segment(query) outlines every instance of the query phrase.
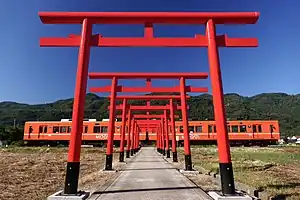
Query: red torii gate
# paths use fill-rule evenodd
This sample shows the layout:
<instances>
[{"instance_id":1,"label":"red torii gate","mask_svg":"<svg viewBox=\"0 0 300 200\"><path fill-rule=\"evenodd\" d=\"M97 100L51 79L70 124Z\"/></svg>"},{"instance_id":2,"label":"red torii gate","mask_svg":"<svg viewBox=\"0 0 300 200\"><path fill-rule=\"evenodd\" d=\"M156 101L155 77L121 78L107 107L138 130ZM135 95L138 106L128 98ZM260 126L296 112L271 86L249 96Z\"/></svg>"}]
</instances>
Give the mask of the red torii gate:
<instances>
[{"instance_id":1,"label":"red torii gate","mask_svg":"<svg viewBox=\"0 0 300 200\"><path fill-rule=\"evenodd\" d=\"M147 105L128 105L130 111L142 110L145 111L157 111L161 110L164 111L163 117L161 118L164 128L163 126L164 131L162 132L166 133L166 139L165 137L166 144L162 150L164 156L167 152L167 158L170 158L169 140L168 127L168 123L167 110L173 110L172 112L174 115L174 110L185 109L181 106L178 106L174 108L175 107L171 105L159 106L154 106L149 104ZM174 117L173 118L171 114L171 119L172 125L172 147L173 155L175 158L175 162L177 161L176 140L175 126L175 122ZM185 140L188 140L184 147L185 148L185 152L189 150L190 152L189 136L188 134L187 139L185 136ZM117 105L115 109L118 110L123 110L124 104L120 105ZM155 121L157 120L144 120L145 123L159 123ZM186 160L186 166L190 166L191 168L191 160ZM108 108L111 109L110 105ZM125 121L125 117L124 120L121 121ZM177 98L172 98L175 99ZM124 116L123 114L122 117Z\"/></svg>"},{"instance_id":2,"label":"red torii gate","mask_svg":"<svg viewBox=\"0 0 300 200\"><path fill-rule=\"evenodd\" d=\"M171 127L173 128L171 130L172 134L172 148L173 158L173 162L178 162L177 156L176 145L176 139L174 142L173 138L177 137L176 136L175 127L175 122L174 118L179 118L179 115L174 115L174 116L173 120L170 114ZM136 114L131 118L138 119L160 119L164 116L163 115L151 114L152 115L147 114L147 115ZM124 141L123 144L121 139L120 148L120 162L124 162ZM161 153L162 153L162 150L160 148L157 139L157 151ZM149 123L145 125L145 128L149 131L150 127L151 129L151 124ZM122 118L122 125L123 123L123 115L117 115L116 118ZM129 150L126 157L129 158ZM129 113L125 118L126 119L129 117ZM169 111L174 112L172 108L169 109L171 110ZM122 129L122 134L124 131L124 129ZM123 136L121 135L121 137L125 137ZM171 100L170 100L171 102L173 101ZM148 111L147 113L149 113ZM174 123L172 123L173 121Z\"/></svg>"},{"instance_id":3,"label":"red torii gate","mask_svg":"<svg viewBox=\"0 0 300 200\"><path fill-rule=\"evenodd\" d=\"M185 168L187 170L192 170L192 163L190 145L190 141L188 129L188 122L186 96L186 92L206 92L209 90L205 87L198 87L186 86L185 79L206 79L208 76L208 74L203 72L187 72L183 73L179 72L174 73L132 73L115 73L107 72L103 73L97 72L92 72L88 74L90 79L111 79L112 81L111 86L98 87L94 87L90 88L90 92L110 92L110 105L109 107L110 111L109 115L108 134L107 152L106 157L106 162L105 169L110 170L112 169L112 141L114 130L115 109L120 110L124 108L123 106L119 105L116 106L115 103L117 95L117 92L158 92L163 93L172 91L173 92L180 92L181 105L174 108L181 109L182 115L184 138ZM180 79L180 85L173 87L152 87L152 79ZM146 79L146 87L132 87L128 88L118 84L119 79ZM149 110L166 110L170 109L170 106L151 106L151 108L147 107L150 105L142 106L138 106L130 105L128 109L131 110ZM167 152L169 156L169 151L167 151ZM165 154L165 151L162 152Z\"/></svg>"},{"instance_id":4,"label":"red torii gate","mask_svg":"<svg viewBox=\"0 0 300 200\"><path fill-rule=\"evenodd\" d=\"M138 130L141 125L146 125L145 122L141 122L140 120L133 120L132 122L133 124L131 130L131 143L130 141L130 137L129 133L127 138L129 142L128 143L130 151L128 149L126 157L129 157L129 152L133 157L133 154L137 152L139 149L139 134ZM147 124L149 127L149 123L151 125L156 125L157 127L158 123L156 122L150 122Z\"/></svg>"},{"instance_id":5,"label":"red torii gate","mask_svg":"<svg viewBox=\"0 0 300 200\"><path fill-rule=\"evenodd\" d=\"M169 139L169 137L167 137L168 133L168 131L165 126L167 122L165 121L164 120L165 115L162 115L160 119L162 120L150 120L152 121L146 120L138 120L139 127L140 126L145 125L143 126L149 127L149 125L155 125L157 128L156 135L157 133L156 143L157 151L162 154L165 155L166 151L165 150L166 146L169 150L169 142L167 142ZM173 142L173 137L172 140ZM176 158L177 160L177 157Z\"/></svg>"},{"instance_id":6,"label":"red torii gate","mask_svg":"<svg viewBox=\"0 0 300 200\"><path fill-rule=\"evenodd\" d=\"M218 47L254 47L258 46L258 41L254 38L230 38L226 35L216 36L216 24L255 24L259 17L259 12L39 12L40 19L45 24L82 24L82 31L80 36L72 35L66 38L40 38L40 46L65 47L79 47L78 65L77 70L75 91L73 107L72 130L68 156L66 179L64 193L72 195L77 194L80 162L80 153L81 135L87 80L88 69L90 50L90 46L107 47L138 47L145 46L168 47L208 47L208 52L214 107L214 113L218 135L217 139L218 145L222 192L224 194L235 194L235 189L228 137L223 95L221 73L219 61ZM153 24L157 23L164 24L202 24L206 25L206 35L197 34L192 38L158 38L153 36ZM92 24L144 24L145 28L144 37L130 38L126 38L104 37L100 35L92 35Z\"/></svg>"},{"instance_id":7,"label":"red torii gate","mask_svg":"<svg viewBox=\"0 0 300 200\"><path fill-rule=\"evenodd\" d=\"M157 106L151 106L150 108L150 100L170 100L169 109L172 114L170 114L172 131L172 145L173 161L176 162L178 161L177 157L176 144L176 139L174 113L174 107L173 100L177 99L181 99L181 96L177 95L146 95L142 96L116 96L116 99L123 99L123 105L117 105L116 108L118 110L123 110L122 119L122 124L124 124L125 126L126 116L123 114L126 113L126 109L133 110L148 110L151 108L155 110L160 109L164 109L164 115L157 115L158 118L164 117L166 121L165 123L168 123L166 109L161 106L155 107ZM121 139L125 140L125 127L122 127L121 135L120 150L120 162L124 162L124 141ZM147 100L147 104L145 109L143 108L146 106L142 106L140 105L138 106L126 105L127 101L128 100L138 100ZM149 115L149 112L147 112L147 115L134 115L134 118L150 118L154 115ZM167 140L167 158L171 157L170 156L169 144L169 140ZM151 79L147 79L147 89L152 88L151 85ZM186 96L186 100L190 98L190 96ZM178 107L177 105L176 109L180 109L179 105ZM166 131L168 135L168 125ZM126 157L130 157L128 152ZM194 88L189 86L189 88ZM125 108L124 105L125 105L127 106ZM163 88L159 88L157 89L161 89ZM128 142L127 145L129 145ZM165 151L162 152L165 153ZM200 89L203 90L205 89Z\"/></svg>"}]
</instances>

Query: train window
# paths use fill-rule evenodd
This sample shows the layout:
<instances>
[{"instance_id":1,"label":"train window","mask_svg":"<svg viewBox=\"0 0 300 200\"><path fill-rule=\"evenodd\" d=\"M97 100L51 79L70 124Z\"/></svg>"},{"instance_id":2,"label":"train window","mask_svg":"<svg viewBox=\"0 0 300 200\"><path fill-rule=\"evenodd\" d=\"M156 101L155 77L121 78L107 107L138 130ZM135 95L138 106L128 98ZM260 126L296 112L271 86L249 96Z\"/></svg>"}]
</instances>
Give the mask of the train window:
<instances>
[{"instance_id":1,"label":"train window","mask_svg":"<svg viewBox=\"0 0 300 200\"><path fill-rule=\"evenodd\" d=\"M257 132L257 128L256 125L252 125L253 129L253 133Z\"/></svg>"},{"instance_id":2,"label":"train window","mask_svg":"<svg viewBox=\"0 0 300 200\"><path fill-rule=\"evenodd\" d=\"M33 130L32 126L29 126L29 133L32 133L33 131Z\"/></svg>"},{"instance_id":3,"label":"train window","mask_svg":"<svg viewBox=\"0 0 300 200\"><path fill-rule=\"evenodd\" d=\"M108 131L108 127L106 126L101 126L101 133L107 133Z\"/></svg>"},{"instance_id":4,"label":"train window","mask_svg":"<svg viewBox=\"0 0 300 200\"><path fill-rule=\"evenodd\" d=\"M227 127L228 130L226 131L231 132L231 128L229 124Z\"/></svg>"},{"instance_id":5,"label":"train window","mask_svg":"<svg viewBox=\"0 0 300 200\"><path fill-rule=\"evenodd\" d=\"M43 126L39 126L39 133L43 133Z\"/></svg>"},{"instance_id":6,"label":"train window","mask_svg":"<svg viewBox=\"0 0 300 200\"><path fill-rule=\"evenodd\" d=\"M180 126L180 133L183 133L183 126Z\"/></svg>"},{"instance_id":7,"label":"train window","mask_svg":"<svg viewBox=\"0 0 300 200\"><path fill-rule=\"evenodd\" d=\"M87 133L88 131L88 126L84 126L84 133Z\"/></svg>"},{"instance_id":8,"label":"train window","mask_svg":"<svg viewBox=\"0 0 300 200\"><path fill-rule=\"evenodd\" d=\"M44 133L47 133L47 126L44 126Z\"/></svg>"},{"instance_id":9,"label":"train window","mask_svg":"<svg viewBox=\"0 0 300 200\"><path fill-rule=\"evenodd\" d=\"M238 132L238 127L239 126L235 125L230 126L232 127L232 132Z\"/></svg>"},{"instance_id":10,"label":"train window","mask_svg":"<svg viewBox=\"0 0 300 200\"><path fill-rule=\"evenodd\" d=\"M201 133L202 131L202 126L196 126L196 131L197 133Z\"/></svg>"},{"instance_id":11,"label":"train window","mask_svg":"<svg viewBox=\"0 0 300 200\"><path fill-rule=\"evenodd\" d=\"M258 126L258 132L262 133L260 132L262 132L262 128L260 124Z\"/></svg>"},{"instance_id":12,"label":"train window","mask_svg":"<svg viewBox=\"0 0 300 200\"><path fill-rule=\"evenodd\" d=\"M73 127L69 126L67 128L67 133L71 133L72 128Z\"/></svg>"},{"instance_id":13,"label":"train window","mask_svg":"<svg viewBox=\"0 0 300 200\"><path fill-rule=\"evenodd\" d=\"M208 132L211 133L216 133L217 131L216 130L216 126L214 125L208 125Z\"/></svg>"},{"instance_id":14,"label":"train window","mask_svg":"<svg viewBox=\"0 0 300 200\"><path fill-rule=\"evenodd\" d=\"M246 132L247 128L246 129L246 125L240 125L239 128L240 128L240 132L244 132L242 133Z\"/></svg>"},{"instance_id":15,"label":"train window","mask_svg":"<svg viewBox=\"0 0 300 200\"><path fill-rule=\"evenodd\" d=\"M213 132L212 127L212 125L208 125L208 132L211 133Z\"/></svg>"},{"instance_id":16,"label":"train window","mask_svg":"<svg viewBox=\"0 0 300 200\"><path fill-rule=\"evenodd\" d=\"M53 129L53 133L59 133L59 126L54 126Z\"/></svg>"},{"instance_id":17,"label":"train window","mask_svg":"<svg viewBox=\"0 0 300 200\"><path fill-rule=\"evenodd\" d=\"M66 133L67 131L67 127L65 126L61 126L60 129L60 133Z\"/></svg>"},{"instance_id":18,"label":"train window","mask_svg":"<svg viewBox=\"0 0 300 200\"><path fill-rule=\"evenodd\" d=\"M100 127L101 126L94 126L93 131L95 133L100 133L101 132L100 129L101 131Z\"/></svg>"},{"instance_id":19,"label":"train window","mask_svg":"<svg viewBox=\"0 0 300 200\"><path fill-rule=\"evenodd\" d=\"M189 132L194 132L194 126L189 126L188 128Z\"/></svg>"}]
</instances>

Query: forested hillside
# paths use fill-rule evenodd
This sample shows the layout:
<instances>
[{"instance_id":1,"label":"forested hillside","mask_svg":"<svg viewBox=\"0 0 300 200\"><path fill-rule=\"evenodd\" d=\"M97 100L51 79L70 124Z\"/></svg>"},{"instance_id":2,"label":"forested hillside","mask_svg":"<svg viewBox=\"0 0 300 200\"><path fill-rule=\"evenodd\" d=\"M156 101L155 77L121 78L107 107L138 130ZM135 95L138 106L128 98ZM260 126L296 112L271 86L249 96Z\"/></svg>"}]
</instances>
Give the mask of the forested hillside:
<instances>
[{"instance_id":1,"label":"forested hillside","mask_svg":"<svg viewBox=\"0 0 300 200\"><path fill-rule=\"evenodd\" d=\"M251 97L244 97L237 94L225 94L225 101L227 116L228 120L241 119L272 119L280 121L282 135L300 135L300 95L290 95L282 93L270 93L266 94L261 94ZM11 127L15 126L21 128L24 124L25 121L59 120L62 118L71 118L72 114L72 107L73 99L64 99L52 103L35 105L21 104L14 102L4 102L0 103L0 127ZM190 107L189 114L189 119L198 120L213 119L213 107L212 96L207 94L192 97L187 101ZM95 118L99 120L104 118L108 118L108 112L107 107L109 103L107 99L93 94L87 94L85 109L85 118ZM163 104L168 102L159 101L161 102L154 101L153 104ZM131 101L131 103L138 104L144 103L141 101Z\"/></svg>"}]
</instances>

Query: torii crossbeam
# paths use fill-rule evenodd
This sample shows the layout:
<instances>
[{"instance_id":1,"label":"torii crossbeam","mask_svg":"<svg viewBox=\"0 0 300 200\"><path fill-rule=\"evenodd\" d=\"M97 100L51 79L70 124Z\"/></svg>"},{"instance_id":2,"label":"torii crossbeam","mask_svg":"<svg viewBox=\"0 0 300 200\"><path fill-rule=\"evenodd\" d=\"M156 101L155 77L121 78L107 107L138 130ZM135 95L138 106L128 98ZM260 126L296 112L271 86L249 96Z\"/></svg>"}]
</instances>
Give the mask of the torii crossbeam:
<instances>
[{"instance_id":1,"label":"torii crossbeam","mask_svg":"<svg viewBox=\"0 0 300 200\"><path fill-rule=\"evenodd\" d=\"M147 115L143 114L136 114L132 117L135 119L159 119L163 116L156 114ZM116 118L122 118L122 115L116 115ZM179 115L174 115L174 118L179 118ZM126 115L126 118L128 118L128 115Z\"/></svg>"},{"instance_id":2,"label":"torii crossbeam","mask_svg":"<svg viewBox=\"0 0 300 200\"><path fill-rule=\"evenodd\" d=\"M207 79L208 75L207 73L200 73L194 72L184 73L180 72L174 73L147 73L143 72L137 73L120 73L108 72L104 73L89 73L89 79L111 79L114 77L117 79L146 79L146 87L127 87L120 85L116 86L116 92L152 92L159 93L161 92L176 93L180 92L180 86L170 87L152 87L151 79L180 79L182 76L186 79ZM185 86L185 92L203 93L208 92L208 87L199 87ZM111 86L106 86L102 87L94 87L90 88L90 92L111 92ZM151 95L146 95L142 100L151 100L151 96L150 98L147 97ZM163 96L157 99L168 99ZM174 98L177 99L177 97Z\"/></svg>"}]
</instances>

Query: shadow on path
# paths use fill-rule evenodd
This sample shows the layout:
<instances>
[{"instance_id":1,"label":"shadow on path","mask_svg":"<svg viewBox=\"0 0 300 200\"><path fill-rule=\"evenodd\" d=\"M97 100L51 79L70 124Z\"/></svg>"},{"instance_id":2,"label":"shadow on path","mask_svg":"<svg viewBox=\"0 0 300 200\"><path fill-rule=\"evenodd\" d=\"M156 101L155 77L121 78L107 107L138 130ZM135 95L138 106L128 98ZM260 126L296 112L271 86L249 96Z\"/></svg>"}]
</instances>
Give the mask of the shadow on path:
<instances>
[{"instance_id":1,"label":"shadow on path","mask_svg":"<svg viewBox=\"0 0 300 200\"><path fill-rule=\"evenodd\" d=\"M145 168L135 169L137 168L129 169L129 168L118 170L121 171L133 171L148 170L171 170L176 169L177 171L177 168L173 168L169 167L171 168Z\"/></svg>"},{"instance_id":2,"label":"shadow on path","mask_svg":"<svg viewBox=\"0 0 300 200\"><path fill-rule=\"evenodd\" d=\"M164 191L181 190L196 189L200 188L195 186L196 187L175 187L159 188L152 188L136 189L121 190L105 191L97 191L92 194L100 194L117 193L121 193L132 192L136 192L153 191Z\"/></svg>"}]
</instances>

